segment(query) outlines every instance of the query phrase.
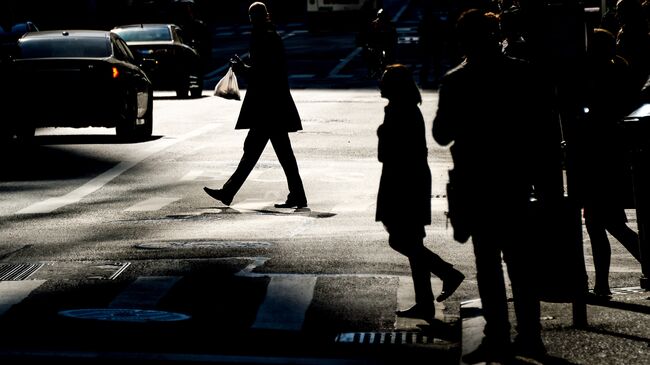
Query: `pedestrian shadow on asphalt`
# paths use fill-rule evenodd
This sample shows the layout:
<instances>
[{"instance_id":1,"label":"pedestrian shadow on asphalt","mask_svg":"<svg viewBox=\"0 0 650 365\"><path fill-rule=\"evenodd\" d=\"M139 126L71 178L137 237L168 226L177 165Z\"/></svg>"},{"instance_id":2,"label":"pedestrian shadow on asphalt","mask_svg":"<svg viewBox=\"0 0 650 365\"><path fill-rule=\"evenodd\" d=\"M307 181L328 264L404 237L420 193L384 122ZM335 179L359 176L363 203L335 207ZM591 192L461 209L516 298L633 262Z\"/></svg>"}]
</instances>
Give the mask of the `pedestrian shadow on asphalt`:
<instances>
[{"instance_id":1,"label":"pedestrian shadow on asphalt","mask_svg":"<svg viewBox=\"0 0 650 365\"><path fill-rule=\"evenodd\" d=\"M630 312L633 312L647 315L650 314L650 298L644 299L649 302L647 305L623 302L612 300L592 300L587 303L590 305ZM612 331L605 329L601 326L597 328L589 326L583 329L589 332L608 336L612 336L624 339L640 342L646 342L650 347L650 338L641 337L636 335L621 333Z\"/></svg>"},{"instance_id":2,"label":"pedestrian shadow on asphalt","mask_svg":"<svg viewBox=\"0 0 650 365\"><path fill-rule=\"evenodd\" d=\"M557 357L548 355L541 360L542 361L518 356L514 357L516 358L510 363L513 365L581 365L578 363L574 363L562 358Z\"/></svg>"},{"instance_id":3,"label":"pedestrian shadow on asphalt","mask_svg":"<svg viewBox=\"0 0 650 365\"><path fill-rule=\"evenodd\" d=\"M427 324L420 324L416 325L421 329L423 335L430 337L439 339L450 342L457 342L461 340L461 330L458 323L450 323L442 321L438 319L433 319L428 321L427 320Z\"/></svg>"},{"instance_id":4,"label":"pedestrian shadow on asphalt","mask_svg":"<svg viewBox=\"0 0 650 365\"><path fill-rule=\"evenodd\" d=\"M40 145L59 145L78 144L82 145L95 144L134 144L147 142L157 140L164 137L161 135L154 135L135 141L125 139L114 134L62 134L58 135L36 135L33 140L33 145L37 146Z\"/></svg>"},{"instance_id":5,"label":"pedestrian shadow on asphalt","mask_svg":"<svg viewBox=\"0 0 650 365\"><path fill-rule=\"evenodd\" d=\"M254 211L258 213L270 215L278 215L282 216L295 215L305 216L311 218L328 218L332 217L336 215L335 213L323 212L313 211L309 208L299 208L294 210L290 209L282 209L266 208L261 209L255 209Z\"/></svg>"},{"instance_id":6,"label":"pedestrian shadow on asphalt","mask_svg":"<svg viewBox=\"0 0 650 365\"><path fill-rule=\"evenodd\" d=\"M220 214L247 214L245 213L282 216L303 216L317 219L334 217L336 213L313 211L309 208L286 209L284 208L275 208L271 206L257 209L244 209L240 210L229 206L225 207L211 207L207 209L218 209Z\"/></svg>"},{"instance_id":7,"label":"pedestrian shadow on asphalt","mask_svg":"<svg viewBox=\"0 0 650 365\"><path fill-rule=\"evenodd\" d=\"M587 332L608 336L639 342L644 342L650 346L650 338L647 338L635 335L616 332L598 327L599 328L593 327L588 327L581 329Z\"/></svg>"},{"instance_id":8,"label":"pedestrian shadow on asphalt","mask_svg":"<svg viewBox=\"0 0 650 365\"><path fill-rule=\"evenodd\" d=\"M586 303L590 305L605 307L613 309L617 309L625 311L634 312L645 314L650 314L650 298L647 298L648 304L646 305L616 301L614 300L591 300Z\"/></svg>"}]
</instances>

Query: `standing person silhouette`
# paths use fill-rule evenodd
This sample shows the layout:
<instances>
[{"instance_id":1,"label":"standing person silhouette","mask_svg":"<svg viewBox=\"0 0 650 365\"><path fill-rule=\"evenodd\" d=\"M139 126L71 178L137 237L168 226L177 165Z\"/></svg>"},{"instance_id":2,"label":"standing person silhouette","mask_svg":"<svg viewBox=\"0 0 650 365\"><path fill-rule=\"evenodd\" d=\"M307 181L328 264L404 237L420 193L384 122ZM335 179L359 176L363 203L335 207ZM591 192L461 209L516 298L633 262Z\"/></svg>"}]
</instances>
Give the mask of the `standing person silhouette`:
<instances>
[{"instance_id":1,"label":"standing person silhouette","mask_svg":"<svg viewBox=\"0 0 650 365\"><path fill-rule=\"evenodd\" d=\"M212 36L209 27L197 15L196 5L194 0L175 0L172 4L172 20L176 25L181 26L184 42L188 44L198 52L202 62L201 66L203 71L207 69L212 56Z\"/></svg>"},{"instance_id":2,"label":"standing person silhouette","mask_svg":"<svg viewBox=\"0 0 650 365\"><path fill-rule=\"evenodd\" d=\"M455 291L464 279L464 275L450 264L424 246L425 226L431 224L431 175L427 160L426 132L423 117L418 106L421 102L421 94L408 68L400 64L394 64L387 67L380 81L381 97L388 99L383 123L378 127L378 159L383 164L377 199L376 220L383 223L389 235L389 246L408 258L414 283L416 304L409 309L396 311L397 316L433 320L435 312L431 282L431 272L443 281L442 293L435 299L442 302Z\"/></svg>"},{"instance_id":3,"label":"standing person silhouette","mask_svg":"<svg viewBox=\"0 0 650 365\"><path fill-rule=\"evenodd\" d=\"M649 27L640 0L618 0L616 4L616 17L620 25L618 32L616 33L617 53L628 62L637 82L637 92L639 92L647 80L650 73L650 40Z\"/></svg>"},{"instance_id":4,"label":"standing person silhouette","mask_svg":"<svg viewBox=\"0 0 650 365\"><path fill-rule=\"evenodd\" d=\"M582 183L585 225L591 242L595 271L595 282L592 295L597 299L609 299L611 295L608 278L611 259L611 249L607 231L617 240L640 262L639 238L637 233L628 226L625 211L625 203L632 205L632 177L626 163L626 151L625 142L617 123L634 109L637 104L638 95L636 83L629 65L626 60L616 54L616 43L615 36L605 29L595 28L589 39L585 91L585 102L589 112L585 115L583 128Z\"/></svg>"},{"instance_id":5,"label":"standing person silhouette","mask_svg":"<svg viewBox=\"0 0 650 365\"><path fill-rule=\"evenodd\" d=\"M375 19L368 24L368 29L362 33L363 37L361 41L363 48L363 56L366 62L368 69L368 76L372 78L380 78L386 65L394 63L396 59L396 52L398 39L397 32L395 25L384 9L379 9Z\"/></svg>"},{"instance_id":6,"label":"standing person silhouette","mask_svg":"<svg viewBox=\"0 0 650 365\"><path fill-rule=\"evenodd\" d=\"M302 129L300 117L290 92L284 47L281 39L270 20L270 16L264 3L254 1L249 8L249 16L252 27L250 46L250 63L246 64L236 56L231 62L235 73L245 75L248 85L235 129L249 129L243 148L243 155L236 170L220 190L204 187L204 191L210 196L226 205L230 205L233 199L258 161L268 141L271 143L287 178L289 193L285 203L274 204L276 208L307 208L307 200L297 163L289 137L289 132L295 132Z\"/></svg>"},{"instance_id":7,"label":"standing person silhouette","mask_svg":"<svg viewBox=\"0 0 650 365\"><path fill-rule=\"evenodd\" d=\"M439 91L438 107L432 129L434 140L442 146L451 145L450 150L453 161L453 175L457 184L455 191L465 202L467 222L473 245L478 288L485 320L484 337L477 349L464 355L462 361L469 363L510 361L514 355L536 358L545 357L545 347L541 338L540 305L539 295L535 292L530 268L535 261L530 253L532 248L525 240L533 233L526 231L526 218L530 195L542 152L536 140L544 131L542 121L536 119L543 111L538 93L542 86L533 79L534 75L527 62L505 56L501 50L498 18L494 15L473 8L462 13L456 23L456 33L460 48L466 56L462 62L443 77ZM511 344L508 303L502 261L506 263L511 286L517 323L517 336Z\"/></svg>"}]
</instances>

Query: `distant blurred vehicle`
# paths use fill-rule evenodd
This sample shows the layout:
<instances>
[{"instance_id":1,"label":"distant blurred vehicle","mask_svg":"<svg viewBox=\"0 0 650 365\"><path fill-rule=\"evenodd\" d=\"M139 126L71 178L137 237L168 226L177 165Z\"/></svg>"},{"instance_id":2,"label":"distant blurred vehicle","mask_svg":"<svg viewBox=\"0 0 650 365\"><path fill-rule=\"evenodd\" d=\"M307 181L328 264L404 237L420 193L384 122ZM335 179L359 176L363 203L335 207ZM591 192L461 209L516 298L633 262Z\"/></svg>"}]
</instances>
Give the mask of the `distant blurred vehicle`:
<instances>
[{"instance_id":1,"label":"distant blurred vehicle","mask_svg":"<svg viewBox=\"0 0 650 365\"><path fill-rule=\"evenodd\" d=\"M11 90L9 118L5 117L2 132L14 139L25 140L34 136L35 128L44 127L116 127L116 135L130 140L151 137L153 122L153 88L144 71L140 69L124 40L114 33L94 30L59 30L27 33L18 40L16 57L8 64L9 85L2 86Z\"/></svg>"},{"instance_id":2,"label":"distant blurred vehicle","mask_svg":"<svg viewBox=\"0 0 650 365\"><path fill-rule=\"evenodd\" d=\"M150 78L155 90L174 90L178 97L187 97L189 92L192 97L200 97L203 90L203 83L202 60L197 50L184 42L181 28L173 24L136 24L120 26L110 30L123 38L131 49L141 67Z\"/></svg>"},{"instance_id":3,"label":"distant blurred vehicle","mask_svg":"<svg viewBox=\"0 0 650 365\"><path fill-rule=\"evenodd\" d=\"M307 25L310 32L317 32L323 30L332 30L349 28L364 24L367 21L372 20L372 16L383 6L383 0L306 0L306 7Z\"/></svg>"},{"instance_id":4,"label":"distant blurred vehicle","mask_svg":"<svg viewBox=\"0 0 650 365\"><path fill-rule=\"evenodd\" d=\"M31 21L23 21L25 22L14 23L10 28L6 29L0 26L0 62L6 62L12 57L16 50L17 40L25 34L31 32L35 32L39 31L38 27Z\"/></svg>"}]
</instances>

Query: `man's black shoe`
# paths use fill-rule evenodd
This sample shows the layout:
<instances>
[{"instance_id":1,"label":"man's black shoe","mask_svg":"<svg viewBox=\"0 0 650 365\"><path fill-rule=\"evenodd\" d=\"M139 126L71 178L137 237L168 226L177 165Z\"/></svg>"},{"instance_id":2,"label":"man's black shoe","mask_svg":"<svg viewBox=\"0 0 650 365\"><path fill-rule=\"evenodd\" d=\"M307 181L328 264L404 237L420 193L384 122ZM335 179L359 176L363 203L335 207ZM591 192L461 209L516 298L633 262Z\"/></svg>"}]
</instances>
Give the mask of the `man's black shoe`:
<instances>
[{"instance_id":1,"label":"man's black shoe","mask_svg":"<svg viewBox=\"0 0 650 365\"><path fill-rule=\"evenodd\" d=\"M453 272L443 279L443 285L441 293L436 299L437 302L441 302L443 301L453 294L463 281L465 277L461 272L457 270L452 268Z\"/></svg>"},{"instance_id":2,"label":"man's black shoe","mask_svg":"<svg viewBox=\"0 0 650 365\"><path fill-rule=\"evenodd\" d=\"M435 309L433 305L429 306L425 306L417 304L405 310L397 310L395 313L398 317L420 319L428 321L434 319Z\"/></svg>"},{"instance_id":3,"label":"man's black shoe","mask_svg":"<svg viewBox=\"0 0 650 365\"><path fill-rule=\"evenodd\" d=\"M226 196L226 194L220 189L212 189L205 187L202 189L211 197L219 201L228 206L230 205L232 201L232 197Z\"/></svg>"},{"instance_id":4,"label":"man's black shoe","mask_svg":"<svg viewBox=\"0 0 650 365\"><path fill-rule=\"evenodd\" d=\"M279 203L274 205L275 208L295 208L299 209L308 207L307 206L307 202L299 202L291 200L288 200L284 203Z\"/></svg>"}]
</instances>

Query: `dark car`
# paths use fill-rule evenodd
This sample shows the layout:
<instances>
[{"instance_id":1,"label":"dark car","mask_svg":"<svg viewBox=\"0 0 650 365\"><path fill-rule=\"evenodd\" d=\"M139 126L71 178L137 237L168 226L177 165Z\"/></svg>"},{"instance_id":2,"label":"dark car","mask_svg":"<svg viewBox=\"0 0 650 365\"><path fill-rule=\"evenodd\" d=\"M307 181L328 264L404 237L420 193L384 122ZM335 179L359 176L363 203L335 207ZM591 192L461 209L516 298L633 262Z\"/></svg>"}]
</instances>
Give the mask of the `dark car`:
<instances>
[{"instance_id":1,"label":"dark car","mask_svg":"<svg viewBox=\"0 0 650 365\"><path fill-rule=\"evenodd\" d=\"M181 28L173 24L139 24L119 26L111 30L121 36L126 42L132 51L140 65L151 79L155 90L174 90L178 97L187 97L188 91L192 97L201 97L203 86L202 61L196 49L187 44L183 41Z\"/></svg>"},{"instance_id":2,"label":"dark car","mask_svg":"<svg viewBox=\"0 0 650 365\"><path fill-rule=\"evenodd\" d=\"M125 42L117 35L108 31L86 30L28 32L18 40L16 57L11 60L8 70L11 94L11 118L4 117L3 133L9 133L14 139L32 138L36 127L115 127L117 135L129 140L151 137L153 124L153 87L145 72L139 67Z\"/></svg>"}]
</instances>

